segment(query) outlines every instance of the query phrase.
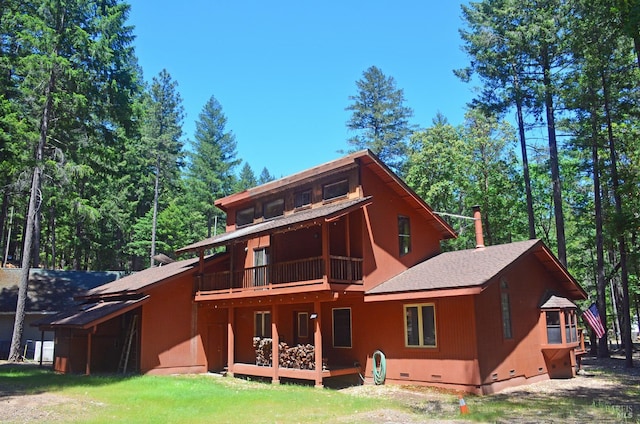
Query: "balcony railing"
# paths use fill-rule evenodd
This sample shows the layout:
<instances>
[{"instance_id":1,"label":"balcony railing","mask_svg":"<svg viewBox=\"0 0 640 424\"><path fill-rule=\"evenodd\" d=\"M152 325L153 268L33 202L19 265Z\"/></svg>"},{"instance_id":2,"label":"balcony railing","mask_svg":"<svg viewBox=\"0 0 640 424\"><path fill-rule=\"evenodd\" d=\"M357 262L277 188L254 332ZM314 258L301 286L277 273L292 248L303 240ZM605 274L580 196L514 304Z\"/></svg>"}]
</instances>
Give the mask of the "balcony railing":
<instances>
[{"instance_id":1,"label":"balcony railing","mask_svg":"<svg viewBox=\"0 0 640 424\"><path fill-rule=\"evenodd\" d=\"M322 257L315 257L301 260L282 262L248 268L236 271L228 271L206 274L201 277L196 289L201 292L222 292L251 290L312 283L324 281L325 275L324 261ZM362 284L362 258L357 258L338 256L330 256L329 282L339 283Z\"/></svg>"}]
</instances>

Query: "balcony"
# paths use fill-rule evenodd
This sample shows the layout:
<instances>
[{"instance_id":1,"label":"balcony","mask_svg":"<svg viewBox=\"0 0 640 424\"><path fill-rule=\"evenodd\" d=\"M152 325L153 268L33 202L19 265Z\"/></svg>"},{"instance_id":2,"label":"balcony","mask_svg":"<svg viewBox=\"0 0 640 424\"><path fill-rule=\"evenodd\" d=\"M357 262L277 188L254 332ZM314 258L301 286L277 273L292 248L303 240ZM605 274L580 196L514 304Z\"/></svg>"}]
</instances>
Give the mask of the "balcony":
<instances>
[{"instance_id":1,"label":"balcony","mask_svg":"<svg viewBox=\"0 0 640 424\"><path fill-rule=\"evenodd\" d=\"M325 266L325 260L321 257L317 257L253 267L235 271L217 272L196 277L196 300L215 297L220 299L233 295L265 295L264 290L276 293L283 292L287 289L309 286L316 286L315 289L330 289L329 284L349 284L362 285L362 258L358 258L338 256L330 256L328 270Z\"/></svg>"}]
</instances>

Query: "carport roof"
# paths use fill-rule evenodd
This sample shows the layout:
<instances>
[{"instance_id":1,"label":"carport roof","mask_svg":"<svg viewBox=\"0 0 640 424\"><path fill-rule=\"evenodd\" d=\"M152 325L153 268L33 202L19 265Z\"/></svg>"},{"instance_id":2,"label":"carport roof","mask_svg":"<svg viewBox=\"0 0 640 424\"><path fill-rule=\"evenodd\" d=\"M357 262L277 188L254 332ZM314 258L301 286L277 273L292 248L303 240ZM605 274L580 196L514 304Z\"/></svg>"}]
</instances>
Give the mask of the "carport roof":
<instances>
[{"instance_id":1,"label":"carport roof","mask_svg":"<svg viewBox=\"0 0 640 424\"><path fill-rule=\"evenodd\" d=\"M88 329L125 313L139 306L148 300L149 296L145 296L140 298L135 299L112 301L102 301L91 303L82 304L57 314L46 317L32 324L42 330L65 328L76 329Z\"/></svg>"}]
</instances>

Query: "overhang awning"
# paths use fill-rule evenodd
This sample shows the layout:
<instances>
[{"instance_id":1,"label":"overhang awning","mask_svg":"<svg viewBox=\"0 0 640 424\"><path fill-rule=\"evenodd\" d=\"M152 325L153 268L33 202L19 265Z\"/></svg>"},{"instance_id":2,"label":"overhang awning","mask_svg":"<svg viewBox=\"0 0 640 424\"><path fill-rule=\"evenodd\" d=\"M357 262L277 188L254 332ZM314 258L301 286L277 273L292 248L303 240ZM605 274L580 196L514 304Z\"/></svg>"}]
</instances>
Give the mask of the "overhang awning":
<instances>
[{"instance_id":1,"label":"overhang awning","mask_svg":"<svg viewBox=\"0 0 640 424\"><path fill-rule=\"evenodd\" d=\"M246 226L184 247L176 251L177 254L203 250L226 245L231 243L253 238L265 234L269 234L294 230L307 226L320 223L326 220L331 220L357 209L364 207L371 202L371 196L367 197L347 200L297 212L266 221Z\"/></svg>"},{"instance_id":2,"label":"overhang awning","mask_svg":"<svg viewBox=\"0 0 640 424\"><path fill-rule=\"evenodd\" d=\"M90 328L121 315L138 307L147 301L151 297L147 295L141 298L136 299L109 301L102 301L93 303L81 304L76 307L42 319L32 324L32 326L39 327L40 330L73 329L78 329L82 330Z\"/></svg>"}]
</instances>

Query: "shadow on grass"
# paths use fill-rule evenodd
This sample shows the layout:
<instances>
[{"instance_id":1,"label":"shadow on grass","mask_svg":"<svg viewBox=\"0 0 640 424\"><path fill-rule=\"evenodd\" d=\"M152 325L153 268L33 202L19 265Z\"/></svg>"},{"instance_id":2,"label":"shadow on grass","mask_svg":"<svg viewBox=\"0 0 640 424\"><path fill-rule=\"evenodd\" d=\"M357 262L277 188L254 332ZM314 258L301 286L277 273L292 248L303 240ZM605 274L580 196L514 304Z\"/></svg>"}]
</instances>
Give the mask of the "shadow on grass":
<instances>
[{"instance_id":1,"label":"shadow on grass","mask_svg":"<svg viewBox=\"0 0 640 424\"><path fill-rule=\"evenodd\" d=\"M53 371L49 368L44 367L40 368L37 364L27 363L18 363L0 362L0 399L9 396L14 396L38 394L46 392L56 392L68 387L81 386L93 387L117 383L131 378L136 376L126 375L102 375L92 376L68 374L60 374Z\"/></svg>"}]
</instances>

